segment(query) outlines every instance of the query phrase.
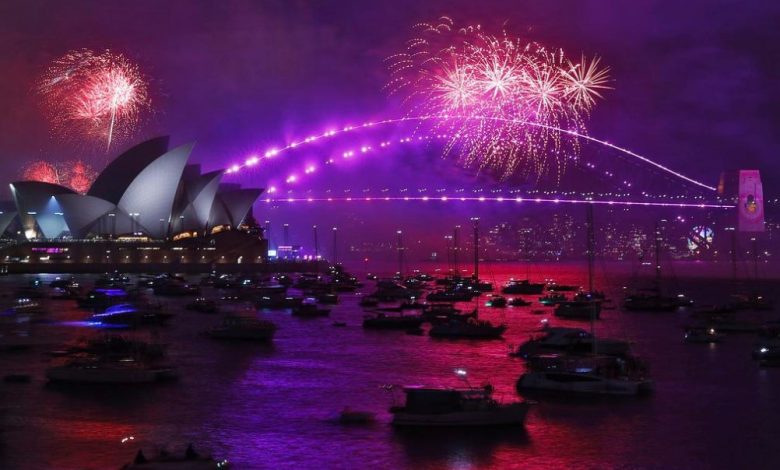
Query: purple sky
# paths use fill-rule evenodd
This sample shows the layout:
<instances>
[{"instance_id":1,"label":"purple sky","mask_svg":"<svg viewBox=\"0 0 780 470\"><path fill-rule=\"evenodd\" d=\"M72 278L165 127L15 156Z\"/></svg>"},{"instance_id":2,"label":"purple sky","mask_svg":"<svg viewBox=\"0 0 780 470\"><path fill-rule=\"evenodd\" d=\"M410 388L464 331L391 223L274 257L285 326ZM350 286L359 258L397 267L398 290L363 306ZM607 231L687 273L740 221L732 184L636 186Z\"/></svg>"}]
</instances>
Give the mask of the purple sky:
<instances>
[{"instance_id":1,"label":"purple sky","mask_svg":"<svg viewBox=\"0 0 780 470\"><path fill-rule=\"evenodd\" d=\"M175 144L195 139L198 143L193 158L211 169L235 161L250 152L335 125L398 114L380 90L386 78L381 59L400 48L413 23L446 14L461 22L497 27L506 22L508 31L577 53L598 54L611 68L616 87L596 109L589 125L591 134L635 150L713 185L723 168L761 168L766 183L778 183L777 149L780 126L778 81L780 73L780 5L770 2L693 0L681 1L446 1L227 1L213 2L136 0L131 2L81 1L11 1L0 3L0 170L3 184L17 177L24 162L40 158L67 160L83 151L52 139L30 87L49 61L75 48L111 49L135 59L152 81L155 113L138 132L138 138L169 132Z\"/></svg>"}]
</instances>

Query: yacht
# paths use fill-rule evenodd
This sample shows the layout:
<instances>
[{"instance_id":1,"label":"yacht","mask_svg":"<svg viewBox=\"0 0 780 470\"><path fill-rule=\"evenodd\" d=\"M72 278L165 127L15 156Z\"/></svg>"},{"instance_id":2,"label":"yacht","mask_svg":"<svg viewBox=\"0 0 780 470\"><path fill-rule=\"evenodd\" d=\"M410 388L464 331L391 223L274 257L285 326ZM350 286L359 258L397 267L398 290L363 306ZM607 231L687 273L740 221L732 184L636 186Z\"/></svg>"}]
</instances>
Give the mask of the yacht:
<instances>
[{"instance_id":1,"label":"yacht","mask_svg":"<svg viewBox=\"0 0 780 470\"><path fill-rule=\"evenodd\" d=\"M492 397L493 391L491 385L480 388L442 388L404 387L405 399L404 406L394 406L390 410L393 416L392 425L399 427L455 427L480 426L523 425L530 405L524 401L505 404L500 403Z\"/></svg>"},{"instance_id":2,"label":"yacht","mask_svg":"<svg viewBox=\"0 0 780 470\"><path fill-rule=\"evenodd\" d=\"M647 368L633 357L622 358L611 356L591 356L581 357L575 356L543 355L531 357L528 363L529 370L518 379L516 386L520 393L550 393L570 395L634 396L648 393L653 390L653 382L647 378Z\"/></svg>"},{"instance_id":3,"label":"yacht","mask_svg":"<svg viewBox=\"0 0 780 470\"><path fill-rule=\"evenodd\" d=\"M418 290L409 289L392 280L381 280L377 282L377 290L372 295L372 297L376 298L380 301L390 301L407 300L413 297L419 297L420 291Z\"/></svg>"},{"instance_id":4,"label":"yacht","mask_svg":"<svg viewBox=\"0 0 780 470\"><path fill-rule=\"evenodd\" d=\"M506 325L494 325L487 321L474 318L470 318L466 320L453 320L433 325L429 331L430 337L454 338L477 339L499 339L507 329Z\"/></svg>"},{"instance_id":5,"label":"yacht","mask_svg":"<svg viewBox=\"0 0 780 470\"><path fill-rule=\"evenodd\" d=\"M502 294L536 295L540 294L544 291L545 284L541 283L532 283L528 280L511 280L502 287Z\"/></svg>"},{"instance_id":6,"label":"yacht","mask_svg":"<svg viewBox=\"0 0 780 470\"><path fill-rule=\"evenodd\" d=\"M207 335L214 339L235 340L266 341L272 340L277 328L275 324L269 321L260 320L255 318L235 315L228 315L223 320L221 325L208 331Z\"/></svg>"},{"instance_id":7,"label":"yacht","mask_svg":"<svg viewBox=\"0 0 780 470\"><path fill-rule=\"evenodd\" d=\"M546 327L541 330L544 334L530 338L509 355L524 358L553 353L580 354L591 354L594 348L594 336L582 328L561 327ZM629 341L610 339L596 339L596 350L599 354L611 356L627 356L630 352L630 345Z\"/></svg>"}]
</instances>

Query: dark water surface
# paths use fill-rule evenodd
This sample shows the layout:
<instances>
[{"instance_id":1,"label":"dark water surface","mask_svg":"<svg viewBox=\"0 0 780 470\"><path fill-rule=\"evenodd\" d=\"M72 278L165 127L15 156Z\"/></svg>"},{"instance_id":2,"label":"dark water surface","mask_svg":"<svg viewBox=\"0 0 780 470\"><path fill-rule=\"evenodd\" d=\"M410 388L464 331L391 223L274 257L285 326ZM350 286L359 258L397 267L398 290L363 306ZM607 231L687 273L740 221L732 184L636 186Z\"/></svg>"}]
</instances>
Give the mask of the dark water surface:
<instances>
[{"instance_id":1,"label":"dark water surface","mask_svg":"<svg viewBox=\"0 0 780 470\"><path fill-rule=\"evenodd\" d=\"M546 316L531 315L530 308L481 309L482 317L510 325L503 341L447 341L395 332L363 331L357 295L346 293L328 318L303 320L282 312L258 313L280 325L272 346L218 342L201 336L202 331L220 322L220 316L183 311L184 300L163 299L178 314L169 327L132 334L169 343L170 361L179 366L179 382L133 387L67 387L47 385L43 374L50 361L45 353L66 341L96 333L84 327L51 322L12 328L29 329L40 344L29 351L0 353L0 375L25 372L33 377L28 384L0 383L0 469L115 469L130 460L139 446L193 442L234 463L235 468L375 468L682 469L780 468L780 369L761 369L750 359L753 335L733 335L715 346L683 344L681 326L686 322L687 313L643 314L606 310L597 324L597 334L634 340L634 350L649 361L657 390L651 397L636 399L589 401L556 400L539 402L529 414L525 429L399 432L388 426L393 395L380 386L387 384L461 385L452 369L465 366L472 384L492 383L503 400L517 400L513 385L524 369L523 361L506 356L510 347L524 341ZM704 279L709 270L701 265L676 281L675 289L684 289L707 304L723 298L732 290L727 279ZM535 265L532 279L554 278L562 283L584 283L586 274L580 265ZM378 422L369 426L345 426L333 423L333 417L344 407L377 412ZM621 287L634 280L628 270L615 269L600 276L599 286L619 300ZM70 301L49 301L49 320L81 320L87 315ZM525 277L527 267L500 265L483 269L485 278L500 284L511 276ZM27 278L7 277L0 280L0 287L6 295ZM334 319L348 322L345 328L332 327ZM135 438L129 445L120 443L128 435ZM553 324L576 324L550 319ZM777 314L764 312L765 320Z\"/></svg>"}]
</instances>

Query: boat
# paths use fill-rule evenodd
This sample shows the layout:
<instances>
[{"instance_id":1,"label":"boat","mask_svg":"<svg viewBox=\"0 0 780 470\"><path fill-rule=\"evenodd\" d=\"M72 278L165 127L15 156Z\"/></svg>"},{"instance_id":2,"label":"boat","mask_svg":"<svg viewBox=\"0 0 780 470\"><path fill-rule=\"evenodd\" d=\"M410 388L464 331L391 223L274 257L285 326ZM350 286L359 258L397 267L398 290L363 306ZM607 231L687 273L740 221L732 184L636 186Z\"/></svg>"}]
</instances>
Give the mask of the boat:
<instances>
[{"instance_id":1,"label":"boat","mask_svg":"<svg viewBox=\"0 0 780 470\"><path fill-rule=\"evenodd\" d=\"M513 297L515 298L510 298L508 301L508 305L512 307L519 307L530 306L531 302L526 301L523 299L519 297Z\"/></svg>"},{"instance_id":2,"label":"boat","mask_svg":"<svg viewBox=\"0 0 780 470\"><path fill-rule=\"evenodd\" d=\"M558 302L555 306L553 314L558 317L568 319L590 320L600 318L601 306L601 301L590 300L588 301L568 301Z\"/></svg>"},{"instance_id":3,"label":"boat","mask_svg":"<svg viewBox=\"0 0 780 470\"><path fill-rule=\"evenodd\" d=\"M547 291L560 292L572 292L580 290L580 286L570 285L559 284L555 282L549 282L546 286Z\"/></svg>"},{"instance_id":4,"label":"boat","mask_svg":"<svg viewBox=\"0 0 780 470\"><path fill-rule=\"evenodd\" d=\"M502 287L502 294L536 295L540 294L544 291L545 284L541 283L532 283L528 280L510 280Z\"/></svg>"},{"instance_id":5,"label":"boat","mask_svg":"<svg viewBox=\"0 0 780 470\"><path fill-rule=\"evenodd\" d=\"M219 326L207 331L207 335L214 339L231 340L264 341L268 341L272 340L278 327L272 322L244 316L232 315L228 315L223 320L222 324Z\"/></svg>"},{"instance_id":6,"label":"boat","mask_svg":"<svg viewBox=\"0 0 780 470\"><path fill-rule=\"evenodd\" d=\"M409 289L392 280L381 280L377 282L377 289L371 296L381 301L390 301L407 300L419 297L420 291L418 290Z\"/></svg>"},{"instance_id":7,"label":"boat","mask_svg":"<svg viewBox=\"0 0 780 470\"><path fill-rule=\"evenodd\" d=\"M375 414L371 412L354 410L346 406L338 415L338 422L342 424L372 424L375 420Z\"/></svg>"},{"instance_id":8,"label":"boat","mask_svg":"<svg viewBox=\"0 0 780 470\"><path fill-rule=\"evenodd\" d=\"M153 305L117 304L106 308L103 312L94 314L89 317L89 321L99 324L129 327L134 327L152 325L163 325L169 321L174 315L163 310L161 306Z\"/></svg>"},{"instance_id":9,"label":"boat","mask_svg":"<svg viewBox=\"0 0 780 470\"><path fill-rule=\"evenodd\" d=\"M77 303L80 308L92 310L102 310L112 305L127 302L130 298L128 292L120 288L100 288L90 291L85 297L77 299Z\"/></svg>"},{"instance_id":10,"label":"boat","mask_svg":"<svg viewBox=\"0 0 780 470\"><path fill-rule=\"evenodd\" d=\"M294 309L299 307L303 303L303 298L290 296L282 293L278 293L276 294L262 295L257 298L254 305L259 309Z\"/></svg>"},{"instance_id":11,"label":"boat","mask_svg":"<svg viewBox=\"0 0 780 470\"><path fill-rule=\"evenodd\" d=\"M631 311L658 312L669 312L677 310L680 306L680 302L676 298L663 296L658 292L641 292L625 297L623 306L626 310Z\"/></svg>"},{"instance_id":12,"label":"boat","mask_svg":"<svg viewBox=\"0 0 780 470\"><path fill-rule=\"evenodd\" d=\"M660 229L656 224L654 240L654 254L655 278L652 287L641 290L625 297L623 305L626 310L631 311L654 312L670 312L682 307L687 307L693 304L692 300L688 299L682 294L673 297L663 295L661 288L661 269L660 254L662 237Z\"/></svg>"},{"instance_id":13,"label":"boat","mask_svg":"<svg viewBox=\"0 0 780 470\"><path fill-rule=\"evenodd\" d=\"M552 292L538 299L541 304L545 306L552 306L557 304L563 302L567 301L567 298L565 294L563 294Z\"/></svg>"},{"instance_id":14,"label":"boat","mask_svg":"<svg viewBox=\"0 0 780 470\"><path fill-rule=\"evenodd\" d=\"M434 324L429 331L430 337L449 338L486 339L499 339L507 329L506 325L494 325L488 321L474 318L470 318L466 320L451 320L446 322Z\"/></svg>"},{"instance_id":15,"label":"boat","mask_svg":"<svg viewBox=\"0 0 780 470\"><path fill-rule=\"evenodd\" d=\"M480 295L480 293L478 292L462 289L453 289L449 290L440 290L429 293L426 297L427 302L467 302Z\"/></svg>"},{"instance_id":16,"label":"boat","mask_svg":"<svg viewBox=\"0 0 780 470\"><path fill-rule=\"evenodd\" d=\"M421 315L388 315L380 312L373 315L368 315L364 317L363 323L363 327L369 329L394 329L407 330L420 327L424 320Z\"/></svg>"},{"instance_id":17,"label":"boat","mask_svg":"<svg viewBox=\"0 0 780 470\"><path fill-rule=\"evenodd\" d=\"M159 453L156 457L147 458L143 451L139 449L133 461L128 463L121 467L121 470L224 470L232 468L228 460L216 460L212 457L208 455L200 455L196 452L190 443L182 456L176 456L164 450Z\"/></svg>"},{"instance_id":18,"label":"boat","mask_svg":"<svg viewBox=\"0 0 780 470\"><path fill-rule=\"evenodd\" d=\"M514 350L510 355L525 358L552 353L579 354L590 354L594 349L594 336L584 329L568 327L546 327L541 330L543 334L532 337ZM596 350L599 354L611 356L625 356L630 354L630 345L629 341L610 339L596 339Z\"/></svg>"},{"instance_id":19,"label":"boat","mask_svg":"<svg viewBox=\"0 0 780 470\"><path fill-rule=\"evenodd\" d=\"M392 414L392 425L398 427L461 427L482 426L523 425L530 405L526 402L500 403L493 398L493 389L490 385L480 388L442 388L404 387L405 401L404 406L394 406L389 409Z\"/></svg>"},{"instance_id":20,"label":"boat","mask_svg":"<svg viewBox=\"0 0 780 470\"><path fill-rule=\"evenodd\" d=\"M486 303L486 306L496 308L502 308L507 306L508 302L506 298L502 296L498 295L492 295Z\"/></svg>"},{"instance_id":21,"label":"boat","mask_svg":"<svg viewBox=\"0 0 780 470\"><path fill-rule=\"evenodd\" d=\"M703 343L708 344L721 342L724 337L713 328L701 327L690 327L685 329L684 341L688 343Z\"/></svg>"},{"instance_id":22,"label":"boat","mask_svg":"<svg viewBox=\"0 0 780 470\"><path fill-rule=\"evenodd\" d=\"M317 296L317 302L324 304L339 304L339 298L337 294L333 293L329 293L325 292L327 293L322 293Z\"/></svg>"},{"instance_id":23,"label":"boat","mask_svg":"<svg viewBox=\"0 0 780 470\"><path fill-rule=\"evenodd\" d=\"M166 279L159 279L154 283L153 290L153 294L160 296L180 296L197 295L200 289L196 286L192 286L182 281L171 278Z\"/></svg>"},{"instance_id":24,"label":"boat","mask_svg":"<svg viewBox=\"0 0 780 470\"><path fill-rule=\"evenodd\" d=\"M86 356L97 357L105 361L118 361L130 357L138 360L153 361L163 358L166 353L167 345L158 343L150 343L118 335L104 335L64 346L59 350L50 352L52 356L77 358Z\"/></svg>"},{"instance_id":25,"label":"boat","mask_svg":"<svg viewBox=\"0 0 780 470\"><path fill-rule=\"evenodd\" d=\"M313 298L305 298L300 305L292 310L292 315L300 317L321 317L328 316L331 310L329 309L319 308L317 304L317 299Z\"/></svg>"},{"instance_id":26,"label":"boat","mask_svg":"<svg viewBox=\"0 0 780 470\"><path fill-rule=\"evenodd\" d=\"M184 307L188 310L195 311L202 313L216 313L220 310L216 302L202 297L198 297Z\"/></svg>"},{"instance_id":27,"label":"boat","mask_svg":"<svg viewBox=\"0 0 780 470\"><path fill-rule=\"evenodd\" d=\"M528 361L528 372L522 374L515 385L519 393L547 393L569 395L633 396L649 393L653 390L653 383L647 376L647 368L635 358L629 356L625 358L610 356L584 356L541 355L530 357Z\"/></svg>"},{"instance_id":28,"label":"boat","mask_svg":"<svg viewBox=\"0 0 780 470\"><path fill-rule=\"evenodd\" d=\"M120 361L110 362L91 359L79 359L70 361L64 365L51 367L46 370L46 376L49 381L55 382L119 384L131 384L150 383L175 379L177 376L175 368L153 366L143 362L139 362L128 358Z\"/></svg>"},{"instance_id":29,"label":"boat","mask_svg":"<svg viewBox=\"0 0 780 470\"><path fill-rule=\"evenodd\" d=\"M379 303L379 299L373 296L368 295L370 296L363 296L359 302L360 307L376 307Z\"/></svg>"}]
</instances>

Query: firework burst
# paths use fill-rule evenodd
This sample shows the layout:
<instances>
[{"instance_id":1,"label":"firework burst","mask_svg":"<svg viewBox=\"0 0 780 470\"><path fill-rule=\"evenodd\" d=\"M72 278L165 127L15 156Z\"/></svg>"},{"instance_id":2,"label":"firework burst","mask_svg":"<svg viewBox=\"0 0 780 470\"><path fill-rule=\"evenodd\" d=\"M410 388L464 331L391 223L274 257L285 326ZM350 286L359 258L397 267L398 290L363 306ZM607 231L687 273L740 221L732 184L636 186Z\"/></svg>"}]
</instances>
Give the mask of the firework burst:
<instances>
[{"instance_id":1,"label":"firework burst","mask_svg":"<svg viewBox=\"0 0 780 470\"><path fill-rule=\"evenodd\" d=\"M72 51L51 63L36 87L55 131L64 136L104 140L108 151L113 141L130 135L138 125L143 114L150 106L147 85L137 66L122 55L108 51L98 54L88 50Z\"/></svg>"},{"instance_id":2,"label":"firework burst","mask_svg":"<svg viewBox=\"0 0 780 470\"><path fill-rule=\"evenodd\" d=\"M62 163L54 163L42 160L30 163L22 171L22 179L29 181L37 181L61 185L69 188L79 193L84 194L88 191L98 174L96 170L90 165L84 161L78 160L67 161Z\"/></svg>"},{"instance_id":3,"label":"firework burst","mask_svg":"<svg viewBox=\"0 0 780 470\"><path fill-rule=\"evenodd\" d=\"M416 37L407 41L405 51L387 58L390 79L386 87L392 95L400 95L410 117L430 116L434 132L451 136L445 146L444 156L456 156L465 166L491 172L504 179L520 174L540 176L550 172L560 177L567 161L578 156L579 144L575 134L586 135L585 121L604 91L610 88L607 68L601 67L599 58L588 59L584 56L578 61L569 61L563 50L547 48L537 42L525 42L504 34L497 36L486 33L478 25L458 29L452 20L445 17L437 23L423 23L415 26Z\"/></svg>"}]
</instances>

